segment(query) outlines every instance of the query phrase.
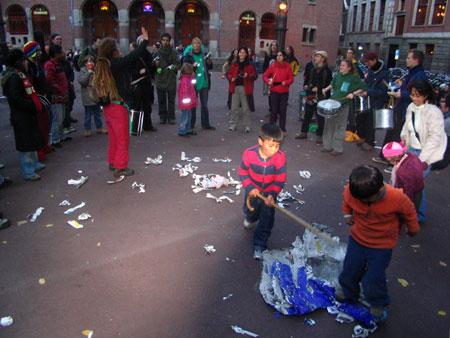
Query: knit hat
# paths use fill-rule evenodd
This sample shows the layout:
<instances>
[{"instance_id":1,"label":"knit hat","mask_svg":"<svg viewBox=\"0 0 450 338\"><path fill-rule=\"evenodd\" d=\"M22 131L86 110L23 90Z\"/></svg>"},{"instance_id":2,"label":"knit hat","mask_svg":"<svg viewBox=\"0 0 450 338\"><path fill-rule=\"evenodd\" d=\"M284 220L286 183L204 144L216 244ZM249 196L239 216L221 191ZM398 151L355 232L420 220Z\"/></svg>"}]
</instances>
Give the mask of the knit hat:
<instances>
[{"instance_id":1,"label":"knit hat","mask_svg":"<svg viewBox=\"0 0 450 338\"><path fill-rule=\"evenodd\" d=\"M392 157L399 156L404 154L406 150L406 146L402 145L401 143L395 142L389 142L383 147L382 152L384 157L389 158L387 157Z\"/></svg>"},{"instance_id":2,"label":"knit hat","mask_svg":"<svg viewBox=\"0 0 450 338\"><path fill-rule=\"evenodd\" d=\"M29 41L24 45L23 49L26 56L27 57L34 57L36 52L39 50L40 50L40 48L39 44L35 41Z\"/></svg>"},{"instance_id":3,"label":"knit hat","mask_svg":"<svg viewBox=\"0 0 450 338\"><path fill-rule=\"evenodd\" d=\"M328 53L326 51L320 50L319 51L315 51L314 54L315 55L321 55L326 61L328 58Z\"/></svg>"},{"instance_id":4,"label":"knit hat","mask_svg":"<svg viewBox=\"0 0 450 338\"><path fill-rule=\"evenodd\" d=\"M365 55L364 59L365 61L372 60L378 60L378 55L374 52L369 52Z\"/></svg>"}]
</instances>

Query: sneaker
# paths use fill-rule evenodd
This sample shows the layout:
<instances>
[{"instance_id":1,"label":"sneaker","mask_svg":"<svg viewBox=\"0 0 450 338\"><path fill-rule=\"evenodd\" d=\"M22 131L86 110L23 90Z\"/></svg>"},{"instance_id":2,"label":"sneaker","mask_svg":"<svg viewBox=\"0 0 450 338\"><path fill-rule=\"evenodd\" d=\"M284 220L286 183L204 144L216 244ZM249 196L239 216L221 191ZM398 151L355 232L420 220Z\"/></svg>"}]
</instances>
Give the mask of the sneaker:
<instances>
[{"instance_id":1,"label":"sneaker","mask_svg":"<svg viewBox=\"0 0 450 338\"><path fill-rule=\"evenodd\" d=\"M127 168L123 168L125 169L115 169L114 174L115 177L117 178L121 176L131 176L135 173L133 169Z\"/></svg>"},{"instance_id":2,"label":"sneaker","mask_svg":"<svg viewBox=\"0 0 450 338\"><path fill-rule=\"evenodd\" d=\"M393 167L391 166L389 166L385 168L384 171L386 173L391 174L392 172Z\"/></svg>"},{"instance_id":3,"label":"sneaker","mask_svg":"<svg viewBox=\"0 0 450 338\"><path fill-rule=\"evenodd\" d=\"M253 258L256 260L261 260L262 258L262 250L257 248L257 249L254 250Z\"/></svg>"},{"instance_id":4,"label":"sneaker","mask_svg":"<svg viewBox=\"0 0 450 338\"><path fill-rule=\"evenodd\" d=\"M307 134L303 132L302 132L300 133L299 133L295 135L295 139L307 139Z\"/></svg>"},{"instance_id":5,"label":"sneaker","mask_svg":"<svg viewBox=\"0 0 450 338\"><path fill-rule=\"evenodd\" d=\"M41 179L41 176L37 174L35 174L32 176L24 178L24 180L29 181L37 181Z\"/></svg>"},{"instance_id":6,"label":"sneaker","mask_svg":"<svg viewBox=\"0 0 450 338\"><path fill-rule=\"evenodd\" d=\"M76 128L75 128L72 126L68 128L70 134L71 133L76 132Z\"/></svg>"},{"instance_id":7,"label":"sneaker","mask_svg":"<svg viewBox=\"0 0 450 338\"><path fill-rule=\"evenodd\" d=\"M42 170L46 168L47 167L43 164L39 162L36 164L35 171L37 172Z\"/></svg>"},{"instance_id":8,"label":"sneaker","mask_svg":"<svg viewBox=\"0 0 450 338\"><path fill-rule=\"evenodd\" d=\"M63 134L66 135L70 133L69 129L68 128L64 128L63 130Z\"/></svg>"},{"instance_id":9,"label":"sneaker","mask_svg":"<svg viewBox=\"0 0 450 338\"><path fill-rule=\"evenodd\" d=\"M106 128L101 128L97 129L97 134L108 134L108 132Z\"/></svg>"},{"instance_id":10,"label":"sneaker","mask_svg":"<svg viewBox=\"0 0 450 338\"><path fill-rule=\"evenodd\" d=\"M374 319L375 323L379 324L385 322L387 319L388 315L387 308L380 306L373 306L371 307L370 308L370 312Z\"/></svg>"},{"instance_id":11,"label":"sneaker","mask_svg":"<svg viewBox=\"0 0 450 338\"><path fill-rule=\"evenodd\" d=\"M3 218L3 216L1 213L0 222L0 230L6 229L7 228L11 226L11 222L6 218Z\"/></svg>"},{"instance_id":12,"label":"sneaker","mask_svg":"<svg viewBox=\"0 0 450 338\"><path fill-rule=\"evenodd\" d=\"M85 130L83 134L85 137L90 137L92 135L92 131L90 130ZM98 129L97 132L98 133L99 133Z\"/></svg>"},{"instance_id":13,"label":"sneaker","mask_svg":"<svg viewBox=\"0 0 450 338\"><path fill-rule=\"evenodd\" d=\"M257 221L252 222L248 220L246 219L248 218L244 218L244 220L243 224L244 228L248 230L253 228L255 226L256 222Z\"/></svg>"},{"instance_id":14,"label":"sneaker","mask_svg":"<svg viewBox=\"0 0 450 338\"><path fill-rule=\"evenodd\" d=\"M386 165L389 165L389 163L385 160L380 157L373 157L372 160L373 162Z\"/></svg>"},{"instance_id":15,"label":"sneaker","mask_svg":"<svg viewBox=\"0 0 450 338\"><path fill-rule=\"evenodd\" d=\"M250 133L250 127L245 127L245 131L244 129L245 133Z\"/></svg>"}]
</instances>

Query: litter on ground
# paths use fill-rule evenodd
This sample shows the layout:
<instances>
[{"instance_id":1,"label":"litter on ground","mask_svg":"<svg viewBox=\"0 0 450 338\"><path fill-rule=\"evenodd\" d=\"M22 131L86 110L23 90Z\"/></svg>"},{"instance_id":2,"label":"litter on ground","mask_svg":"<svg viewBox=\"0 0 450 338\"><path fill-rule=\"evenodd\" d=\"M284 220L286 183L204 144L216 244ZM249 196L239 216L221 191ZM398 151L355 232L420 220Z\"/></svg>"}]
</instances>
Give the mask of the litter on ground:
<instances>
[{"instance_id":1,"label":"litter on ground","mask_svg":"<svg viewBox=\"0 0 450 338\"><path fill-rule=\"evenodd\" d=\"M38 207L40 208L37 208L35 212L30 217L30 222L34 223L37 219L42 213L44 210L44 208L42 207Z\"/></svg>"},{"instance_id":2,"label":"litter on ground","mask_svg":"<svg viewBox=\"0 0 450 338\"><path fill-rule=\"evenodd\" d=\"M408 287L409 284L407 280L406 282L406 280L402 278L399 278L397 279L401 286L406 287Z\"/></svg>"},{"instance_id":3,"label":"litter on ground","mask_svg":"<svg viewBox=\"0 0 450 338\"><path fill-rule=\"evenodd\" d=\"M190 163L183 165L177 163L172 169L174 171L178 171L180 177L185 177L189 175L194 173L198 168L197 166L194 166Z\"/></svg>"},{"instance_id":4,"label":"litter on ground","mask_svg":"<svg viewBox=\"0 0 450 338\"><path fill-rule=\"evenodd\" d=\"M69 206L72 204L67 200L63 200L63 201L59 203L59 206Z\"/></svg>"},{"instance_id":5,"label":"litter on ground","mask_svg":"<svg viewBox=\"0 0 450 338\"><path fill-rule=\"evenodd\" d=\"M231 327L234 332L239 334L251 336L249 337L259 337L259 335L250 331L243 329L242 328L238 326L232 325Z\"/></svg>"},{"instance_id":6,"label":"litter on ground","mask_svg":"<svg viewBox=\"0 0 450 338\"><path fill-rule=\"evenodd\" d=\"M231 163L232 161L233 160L227 157L222 159L218 158L213 158L212 161L218 163L218 162L227 163Z\"/></svg>"},{"instance_id":7,"label":"litter on ground","mask_svg":"<svg viewBox=\"0 0 450 338\"><path fill-rule=\"evenodd\" d=\"M42 285L46 284L46 282L45 278L39 278L38 282L41 286Z\"/></svg>"},{"instance_id":8,"label":"litter on ground","mask_svg":"<svg viewBox=\"0 0 450 338\"><path fill-rule=\"evenodd\" d=\"M94 331L92 330L83 330L82 333L82 335L88 338L92 338L94 333Z\"/></svg>"},{"instance_id":9,"label":"litter on ground","mask_svg":"<svg viewBox=\"0 0 450 338\"><path fill-rule=\"evenodd\" d=\"M77 187L75 188L80 188L82 185L86 183L89 177L87 176L82 176L78 179L70 179L67 181L68 185L72 185Z\"/></svg>"},{"instance_id":10,"label":"litter on ground","mask_svg":"<svg viewBox=\"0 0 450 338\"><path fill-rule=\"evenodd\" d=\"M304 323L305 325L310 327L316 325L316 321L313 319L309 318L305 318L304 321Z\"/></svg>"},{"instance_id":11,"label":"litter on ground","mask_svg":"<svg viewBox=\"0 0 450 338\"><path fill-rule=\"evenodd\" d=\"M75 220L69 220L67 223L71 226L76 229L81 229L85 227L77 221Z\"/></svg>"},{"instance_id":12,"label":"litter on ground","mask_svg":"<svg viewBox=\"0 0 450 338\"><path fill-rule=\"evenodd\" d=\"M163 161L163 158L161 154L160 154L155 158L153 158L147 157L145 162L143 162L147 165L161 165Z\"/></svg>"},{"instance_id":13,"label":"litter on ground","mask_svg":"<svg viewBox=\"0 0 450 338\"><path fill-rule=\"evenodd\" d=\"M309 171L305 170L303 171L299 171L300 178L301 177L305 179L307 179L311 178L311 173Z\"/></svg>"},{"instance_id":14,"label":"litter on ground","mask_svg":"<svg viewBox=\"0 0 450 338\"><path fill-rule=\"evenodd\" d=\"M66 210L64 213L66 215L68 215L72 213L78 209L79 209L85 206L87 204L84 202L82 202L76 206Z\"/></svg>"},{"instance_id":15,"label":"litter on ground","mask_svg":"<svg viewBox=\"0 0 450 338\"><path fill-rule=\"evenodd\" d=\"M219 197L217 197L211 194L212 193L207 193L206 196L206 198L213 199L218 203L222 203L225 200L229 202L230 203L234 203L234 201L230 198L229 197L224 195Z\"/></svg>"},{"instance_id":16,"label":"litter on ground","mask_svg":"<svg viewBox=\"0 0 450 338\"><path fill-rule=\"evenodd\" d=\"M83 213L79 215L77 219L81 221L86 220L92 217L91 216L91 215L87 213Z\"/></svg>"},{"instance_id":17,"label":"litter on ground","mask_svg":"<svg viewBox=\"0 0 450 338\"><path fill-rule=\"evenodd\" d=\"M192 162L198 163L201 162L201 158L199 157L190 158L185 155L187 154L183 151L182 153L181 151L181 161Z\"/></svg>"},{"instance_id":18,"label":"litter on ground","mask_svg":"<svg viewBox=\"0 0 450 338\"><path fill-rule=\"evenodd\" d=\"M305 188L300 184L296 185L293 185L293 189L297 192L295 193L302 194L305 190Z\"/></svg>"},{"instance_id":19,"label":"litter on ground","mask_svg":"<svg viewBox=\"0 0 450 338\"><path fill-rule=\"evenodd\" d=\"M205 244L203 248L204 248L204 249L207 254L211 254L215 252L216 252L216 250L214 246L213 245Z\"/></svg>"},{"instance_id":20,"label":"litter on ground","mask_svg":"<svg viewBox=\"0 0 450 338\"><path fill-rule=\"evenodd\" d=\"M135 182L132 183L131 188L135 190L139 189L138 190L140 191L137 193L144 193L146 192L145 188L145 184L141 183L139 183L135 181Z\"/></svg>"},{"instance_id":21,"label":"litter on ground","mask_svg":"<svg viewBox=\"0 0 450 338\"><path fill-rule=\"evenodd\" d=\"M7 317L2 317L0 320L0 327L4 328L5 327L11 326L12 325L14 321L12 317L10 316L5 316Z\"/></svg>"},{"instance_id":22,"label":"litter on ground","mask_svg":"<svg viewBox=\"0 0 450 338\"><path fill-rule=\"evenodd\" d=\"M230 294L229 294L226 296L222 297L223 301L230 299L233 295L231 292Z\"/></svg>"}]
</instances>

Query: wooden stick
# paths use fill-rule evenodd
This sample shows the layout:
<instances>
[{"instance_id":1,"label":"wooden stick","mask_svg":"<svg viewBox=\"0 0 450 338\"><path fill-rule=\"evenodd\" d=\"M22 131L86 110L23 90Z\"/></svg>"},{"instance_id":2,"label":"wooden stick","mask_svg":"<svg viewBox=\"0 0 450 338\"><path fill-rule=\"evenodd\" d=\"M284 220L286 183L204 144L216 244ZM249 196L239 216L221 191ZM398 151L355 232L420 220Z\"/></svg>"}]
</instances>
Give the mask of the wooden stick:
<instances>
[{"instance_id":1,"label":"wooden stick","mask_svg":"<svg viewBox=\"0 0 450 338\"><path fill-rule=\"evenodd\" d=\"M289 218L293 220L297 223L301 225L322 239L327 241L332 244L337 243L329 235L319 230L311 224L298 216L287 210L281 207L275 202L271 206L281 212ZM248 210L252 211L255 209L251 205L250 201L251 197L249 195L246 202ZM267 198L260 194L256 196L266 203L267 202Z\"/></svg>"}]
</instances>

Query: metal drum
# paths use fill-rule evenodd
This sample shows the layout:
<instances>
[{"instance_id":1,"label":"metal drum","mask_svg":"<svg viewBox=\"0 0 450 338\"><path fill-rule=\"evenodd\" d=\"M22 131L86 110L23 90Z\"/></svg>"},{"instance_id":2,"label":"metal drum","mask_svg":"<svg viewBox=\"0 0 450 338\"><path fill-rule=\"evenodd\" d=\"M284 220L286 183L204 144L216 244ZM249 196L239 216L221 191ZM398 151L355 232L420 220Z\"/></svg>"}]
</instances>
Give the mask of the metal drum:
<instances>
[{"instance_id":1,"label":"metal drum","mask_svg":"<svg viewBox=\"0 0 450 338\"><path fill-rule=\"evenodd\" d=\"M354 96L353 103L354 111L358 113L370 110L371 109L370 98L369 96Z\"/></svg>"},{"instance_id":2,"label":"metal drum","mask_svg":"<svg viewBox=\"0 0 450 338\"><path fill-rule=\"evenodd\" d=\"M374 115L374 128L377 129L393 129L394 125L394 116L393 109L385 108L381 109L375 110Z\"/></svg>"},{"instance_id":3,"label":"metal drum","mask_svg":"<svg viewBox=\"0 0 450 338\"><path fill-rule=\"evenodd\" d=\"M136 136L141 135L142 131L143 125L144 112L131 109L130 112L130 134Z\"/></svg>"},{"instance_id":4,"label":"metal drum","mask_svg":"<svg viewBox=\"0 0 450 338\"><path fill-rule=\"evenodd\" d=\"M322 100L317 103L317 114L325 118L330 118L336 116L341 109L342 105L340 102L332 99L325 99L327 100Z\"/></svg>"}]
</instances>

